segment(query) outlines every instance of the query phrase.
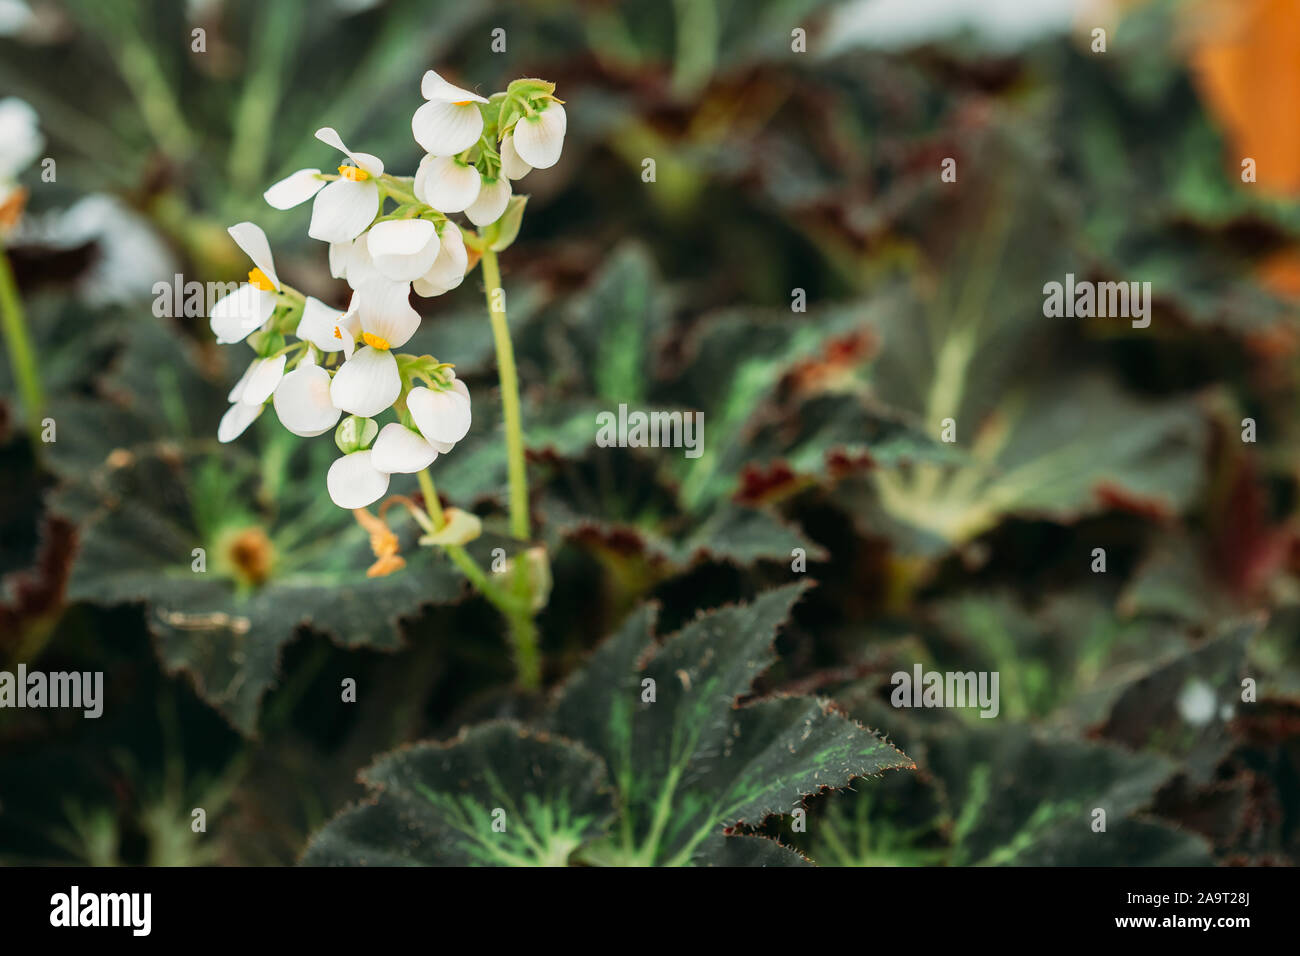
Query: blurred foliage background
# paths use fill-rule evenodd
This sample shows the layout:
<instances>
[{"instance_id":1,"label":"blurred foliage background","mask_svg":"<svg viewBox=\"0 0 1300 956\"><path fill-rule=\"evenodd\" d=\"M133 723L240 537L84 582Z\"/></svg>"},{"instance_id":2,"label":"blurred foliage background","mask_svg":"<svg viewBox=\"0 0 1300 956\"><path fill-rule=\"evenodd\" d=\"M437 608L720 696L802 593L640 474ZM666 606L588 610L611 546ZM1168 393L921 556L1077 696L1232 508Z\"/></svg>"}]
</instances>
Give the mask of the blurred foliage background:
<instances>
[{"instance_id":1,"label":"blurred foliage background","mask_svg":"<svg viewBox=\"0 0 1300 956\"><path fill-rule=\"evenodd\" d=\"M269 233L282 277L335 306L346 301L300 211L271 211L260 192L289 171L326 162L311 133L326 124L397 171L413 172L420 155L408 126L425 68L487 92L520 75L554 80L571 120L563 160L522 184L531 197L520 238L502 260L523 383L534 513L553 564L554 588L541 620L547 684L558 685L643 600L659 602L659 635L714 607L790 582L795 548L818 584L796 606L756 691L818 693L893 740L919 767L810 800L807 833L776 816L760 828L826 865L1293 863L1300 852L1300 669L1297 538L1300 177L1300 15L1287 0L1027 4L808 0L532 0L528 2L11 0L0 7L0 90L34 106L57 179L26 173L27 210L6 244L38 351L56 442L32 441L6 363L0 370L0 666L105 671L105 715L0 709L0 860L10 863L287 864L299 859L309 835L361 792L355 773L381 751L490 718L536 719L546 697L517 690L499 619L441 560L408 546L406 572L368 581L366 536L323 493L330 448L292 438L266 416L234 447L217 446L214 430L243 354L214 348L205 316L155 317L154 283L239 279L246 267L224 228L251 217ZM501 545L505 478L490 337L475 273L455 293L425 302L417 347L454 362L475 393L475 431L435 467L442 495L485 518L480 556ZM594 413L619 405L703 410L706 454L595 448ZM999 671L1001 715L890 707L891 673L925 669ZM1152 282L1153 322L1044 318L1041 286L1070 272L1081 279ZM238 544L251 532L271 542L270 567L249 566ZM1122 839L1090 832L1095 806L1124 824ZM207 549L209 572L191 572L192 548ZM341 680L360 687L357 704L340 704ZM207 833L191 832L192 808L207 810ZM958 423L955 445L938 440L946 417ZM1257 182L1242 183L1242 158L1257 160Z\"/></svg>"}]
</instances>

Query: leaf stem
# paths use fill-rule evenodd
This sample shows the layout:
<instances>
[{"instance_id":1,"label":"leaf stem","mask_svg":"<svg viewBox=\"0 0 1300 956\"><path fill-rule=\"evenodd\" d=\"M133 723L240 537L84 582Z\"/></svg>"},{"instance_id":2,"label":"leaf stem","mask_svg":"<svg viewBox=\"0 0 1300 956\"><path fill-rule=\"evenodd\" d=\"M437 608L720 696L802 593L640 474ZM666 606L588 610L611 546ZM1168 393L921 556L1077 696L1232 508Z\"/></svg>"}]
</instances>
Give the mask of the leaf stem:
<instances>
[{"instance_id":1,"label":"leaf stem","mask_svg":"<svg viewBox=\"0 0 1300 956\"><path fill-rule=\"evenodd\" d=\"M0 319L14 377L28 423L31 441L39 442L44 396L35 355L15 278L6 255L0 249Z\"/></svg>"},{"instance_id":2,"label":"leaf stem","mask_svg":"<svg viewBox=\"0 0 1300 956\"><path fill-rule=\"evenodd\" d=\"M482 263L486 302L491 322L497 357L506 435L509 489L510 525L512 535L519 540L527 540L530 536L529 501L520 407L518 376L510 337L497 257L493 250L485 247L482 251Z\"/></svg>"}]
</instances>

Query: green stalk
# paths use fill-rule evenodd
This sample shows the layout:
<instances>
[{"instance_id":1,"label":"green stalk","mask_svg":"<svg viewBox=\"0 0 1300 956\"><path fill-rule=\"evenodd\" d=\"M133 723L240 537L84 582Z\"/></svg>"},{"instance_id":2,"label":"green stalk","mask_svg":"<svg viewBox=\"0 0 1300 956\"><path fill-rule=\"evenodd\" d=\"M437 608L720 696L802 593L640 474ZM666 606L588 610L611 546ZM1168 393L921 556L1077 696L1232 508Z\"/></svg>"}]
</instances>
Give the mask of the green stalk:
<instances>
[{"instance_id":1,"label":"green stalk","mask_svg":"<svg viewBox=\"0 0 1300 956\"><path fill-rule=\"evenodd\" d=\"M39 443L44 397L35 355L14 276L6 255L0 249L0 319L14 377L28 423L29 436L33 443Z\"/></svg>"},{"instance_id":2,"label":"green stalk","mask_svg":"<svg viewBox=\"0 0 1300 956\"><path fill-rule=\"evenodd\" d=\"M520 540L526 540L530 537L529 504L521 419L518 378L504 303L504 296L494 296L494 291L501 288L500 273L496 253L486 246L482 253L482 263L486 301L490 317L498 364L506 435L511 535ZM500 308L494 308L494 300L500 303Z\"/></svg>"},{"instance_id":3,"label":"green stalk","mask_svg":"<svg viewBox=\"0 0 1300 956\"><path fill-rule=\"evenodd\" d=\"M519 684L526 689L538 689L541 683L540 660L537 629L532 616L529 598L526 589L526 569L521 562L516 567L516 578L524 584L514 590L521 593L510 594L497 587L461 545L442 545L443 549L476 589L497 608L507 621L509 638L513 648ZM434 530L441 530L446 521L431 475L425 469L416 475Z\"/></svg>"}]
</instances>

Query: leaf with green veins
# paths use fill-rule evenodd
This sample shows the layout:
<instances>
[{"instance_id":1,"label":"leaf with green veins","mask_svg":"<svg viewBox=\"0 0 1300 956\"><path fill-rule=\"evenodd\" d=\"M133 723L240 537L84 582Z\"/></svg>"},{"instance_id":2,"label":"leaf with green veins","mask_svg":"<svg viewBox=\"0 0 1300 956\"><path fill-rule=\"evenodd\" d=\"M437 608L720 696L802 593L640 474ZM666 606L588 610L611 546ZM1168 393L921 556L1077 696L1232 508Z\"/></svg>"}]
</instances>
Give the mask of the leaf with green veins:
<instances>
[{"instance_id":1,"label":"leaf with green veins","mask_svg":"<svg viewBox=\"0 0 1300 956\"><path fill-rule=\"evenodd\" d=\"M600 837L616 814L603 763L583 747L503 721L475 727L447 745L422 743L383 756L360 776L373 795L371 802L344 811L315 835L303 856L305 865L566 866L574 849Z\"/></svg>"},{"instance_id":2,"label":"leaf with green veins","mask_svg":"<svg viewBox=\"0 0 1300 956\"><path fill-rule=\"evenodd\" d=\"M1041 739L1014 725L997 731L977 729L940 733L927 748L926 764L940 781L949 814L955 819L951 865L1089 865L1125 863L1131 865L1191 865L1206 862L1206 847L1201 840L1141 819L1136 815L1153 802L1157 790L1175 771L1173 763L1090 742ZM1105 832L1093 830L1095 809L1106 811Z\"/></svg>"},{"instance_id":3,"label":"leaf with green veins","mask_svg":"<svg viewBox=\"0 0 1300 956\"><path fill-rule=\"evenodd\" d=\"M383 578L366 578L365 570L373 560L366 537L349 513L331 504L323 485L325 445L318 443L294 473L275 512L261 509L255 463L227 449L217 458L170 449L161 455L140 453L130 464L111 470L99 510L86 528L68 588L69 598L102 604L145 603L146 620L165 668L189 672L200 695L244 734L255 732L261 696L277 682L282 649L306 626L334 636L343 645L395 649L401 645L396 622L428 603L450 603L463 596L463 580L447 561L413 545L418 528L395 526L406 538L407 568ZM194 548L204 548L204 571L195 571Z\"/></svg>"},{"instance_id":4,"label":"leaf with green veins","mask_svg":"<svg viewBox=\"0 0 1300 956\"><path fill-rule=\"evenodd\" d=\"M845 485L837 495L846 508L878 531L882 523L898 532L912 549L933 552L965 543L1012 515L1068 522L1115 506L1167 514L1183 510L1200 490L1208 431L1195 405L1187 401L1144 402L1132 398L1104 378L1087 377L1005 397L1002 404L966 440L959 424L959 441L969 441L965 463L954 465L926 461L904 469L876 471L867 482Z\"/></svg>"},{"instance_id":5,"label":"leaf with green veins","mask_svg":"<svg viewBox=\"0 0 1300 956\"><path fill-rule=\"evenodd\" d=\"M909 758L817 699L780 697L736 708L736 702L774 659L770 644L804 587L796 585L765 593L748 605L726 607L702 616L654 651L639 672L629 666L654 648L651 611L640 610L594 655L590 666L564 687L550 725L558 732L584 743L605 758L620 796L621 817L607 843L591 850L592 859L618 859L656 865L708 864L726 856L725 828L762 822L768 816L791 811L807 794L847 784L851 779L914 765ZM653 680L656 700L643 703L642 692Z\"/></svg>"},{"instance_id":6,"label":"leaf with green veins","mask_svg":"<svg viewBox=\"0 0 1300 956\"><path fill-rule=\"evenodd\" d=\"M751 603L705 613L659 647L653 638L654 609L642 605L557 694L546 726L557 738L537 737L512 725L488 725L445 747L424 744L382 758L364 779L380 792L373 804L345 812L316 836L305 858L308 863L398 863L527 865L571 861L591 865L798 865L808 861L797 852L762 836L730 834L797 808L805 797L892 769L914 767L911 759L817 698L775 697L737 707L756 677L773 663L772 639L805 587L796 585L764 593ZM509 845L491 844L491 811L498 806L527 827L511 833ZM642 700L653 679L656 699Z\"/></svg>"}]
</instances>

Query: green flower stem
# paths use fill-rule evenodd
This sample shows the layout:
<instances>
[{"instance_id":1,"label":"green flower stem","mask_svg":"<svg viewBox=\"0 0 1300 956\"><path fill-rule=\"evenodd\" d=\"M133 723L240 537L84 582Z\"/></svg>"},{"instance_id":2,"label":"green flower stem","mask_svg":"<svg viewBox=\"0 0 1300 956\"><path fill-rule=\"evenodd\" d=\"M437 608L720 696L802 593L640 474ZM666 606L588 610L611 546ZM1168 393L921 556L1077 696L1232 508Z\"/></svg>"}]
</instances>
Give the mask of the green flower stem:
<instances>
[{"instance_id":1,"label":"green flower stem","mask_svg":"<svg viewBox=\"0 0 1300 956\"><path fill-rule=\"evenodd\" d=\"M36 360L15 279L6 254L0 249L0 321L16 385L23 404L29 427L29 436L33 442L38 442L41 426L44 397Z\"/></svg>"},{"instance_id":2,"label":"green flower stem","mask_svg":"<svg viewBox=\"0 0 1300 956\"><path fill-rule=\"evenodd\" d=\"M442 545L444 551L477 590L498 609L507 621L509 638L513 648L519 684L526 689L538 689L541 683L538 635L526 589L525 569L521 562L517 567L517 578L525 586L516 589L520 594L508 593L491 582L487 575L461 545ZM431 475L425 469L416 475L434 530L439 530L447 523Z\"/></svg>"},{"instance_id":3,"label":"green flower stem","mask_svg":"<svg viewBox=\"0 0 1300 956\"><path fill-rule=\"evenodd\" d=\"M525 541L530 538L529 504L519 396L518 378L509 331L503 296L494 296L494 291L501 288L499 265L494 251L486 247L481 251L486 301L490 317L498 363L506 435L511 533L515 538Z\"/></svg>"}]
</instances>

